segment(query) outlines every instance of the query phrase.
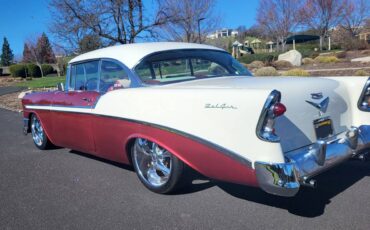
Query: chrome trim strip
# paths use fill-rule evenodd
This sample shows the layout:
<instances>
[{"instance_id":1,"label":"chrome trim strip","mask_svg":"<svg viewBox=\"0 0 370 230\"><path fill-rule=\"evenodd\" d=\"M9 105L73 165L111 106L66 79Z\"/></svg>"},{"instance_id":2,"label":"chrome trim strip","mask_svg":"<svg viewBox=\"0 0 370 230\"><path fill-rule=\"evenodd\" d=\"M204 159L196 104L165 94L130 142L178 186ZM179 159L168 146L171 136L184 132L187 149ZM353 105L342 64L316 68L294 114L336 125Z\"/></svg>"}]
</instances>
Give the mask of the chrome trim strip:
<instances>
[{"instance_id":1,"label":"chrome trim strip","mask_svg":"<svg viewBox=\"0 0 370 230\"><path fill-rule=\"evenodd\" d=\"M64 110L55 110L53 111L68 113L73 113L78 114L89 115L114 119L135 123L148 126L170 132L190 139L214 149L239 162L252 169L252 163L250 160L243 157L238 154L219 145L204 139L182 131L172 128L165 126L152 123L133 119L117 117L101 114L96 114L91 112L91 108L89 107L87 112L72 111ZM46 110L51 107L58 107L56 106L43 106L37 107L49 107L44 109L40 108L33 108L30 106L26 106L26 108L35 109ZM60 108L77 108L75 107L67 107L60 106ZM85 107L80 109L86 109Z\"/></svg>"}]
</instances>

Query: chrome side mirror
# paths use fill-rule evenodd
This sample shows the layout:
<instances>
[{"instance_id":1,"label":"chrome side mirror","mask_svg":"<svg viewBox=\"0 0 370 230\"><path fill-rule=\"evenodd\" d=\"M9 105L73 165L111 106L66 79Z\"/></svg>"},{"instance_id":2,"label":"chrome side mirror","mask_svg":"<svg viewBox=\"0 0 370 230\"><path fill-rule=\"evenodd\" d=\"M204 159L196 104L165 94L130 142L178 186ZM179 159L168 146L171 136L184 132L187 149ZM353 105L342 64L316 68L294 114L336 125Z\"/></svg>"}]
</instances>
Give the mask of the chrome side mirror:
<instances>
[{"instance_id":1,"label":"chrome side mirror","mask_svg":"<svg viewBox=\"0 0 370 230\"><path fill-rule=\"evenodd\" d=\"M65 90L64 87L64 83L59 83L58 82L57 87L59 91L64 91Z\"/></svg>"}]
</instances>

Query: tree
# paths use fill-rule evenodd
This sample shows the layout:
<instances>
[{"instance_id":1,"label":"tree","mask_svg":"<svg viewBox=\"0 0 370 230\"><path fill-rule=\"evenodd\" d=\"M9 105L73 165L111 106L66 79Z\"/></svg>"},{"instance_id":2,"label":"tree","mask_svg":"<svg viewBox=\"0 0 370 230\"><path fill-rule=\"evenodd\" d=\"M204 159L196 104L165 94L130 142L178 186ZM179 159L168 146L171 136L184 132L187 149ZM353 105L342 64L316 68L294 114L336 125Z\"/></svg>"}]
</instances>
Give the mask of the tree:
<instances>
[{"instance_id":1,"label":"tree","mask_svg":"<svg viewBox=\"0 0 370 230\"><path fill-rule=\"evenodd\" d=\"M282 44L282 50L285 50L286 39L297 27L301 21L300 12L303 6L302 1L298 0L259 0L259 6L257 12L257 21L260 26L266 31L270 34L271 38L276 40L278 44Z\"/></svg>"},{"instance_id":2,"label":"tree","mask_svg":"<svg viewBox=\"0 0 370 230\"><path fill-rule=\"evenodd\" d=\"M168 40L190 42L200 42L205 40L205 35L214 30L218 24L219 20L220 19L213 14L214 0L184 0L180 1L176 0L157 0L160 7L170 16L168 23L165 23L160 27L161 31L161 36ZM199 39L199 33L201 33L201 37Z\"/></svg>"},{"instance_id":3,"label":"tree","mask_svg":"<svg viewBox=\"0 0 370 230\"><path fill-rule=\"evenodd\" d=\"M370 16L370 4L368 0L350 0L348 5L345 9L345 13L344 18L342 25L343 28L353 37L357 36L365 22L365 19Z\"/></svg>"},{"instance_id":4,"label":"tree","mask_svg":"<svg viewBox=\"0 0 370 230\"><path fill-rule=\"evenodd\" d=\"M43 64L44 63L55 63L56 61L55 56L48 38L46 34L45 33L41 33L43 34L37 39L37 45L36 43L37 49L37 50L39 53L38 55L40 59L39 61Z\"/></svg>"},{"instance_id":5,"label":"tree","mask_svg":"<svg viewBox=\"0 0 370 230\"><path fill-rule=\"evenodd\" d=\"M27 43L25 43L24 46L23 55L22 62L27 63L29 63L33 61L33 57L30 49L29 48Z\"/></svg>"},{"instance_id":6,"label":"tree","mask_svg":"<svg viewBox=\"0 0 370 230\"><path fill-rule=\"evenodd\" d=\"M30 39L25 43L24 47L23 56L23 60L26 62L30 62L34 63L39 67L41 72L41 75L43 78L44 74L42 68L42 64L49 63L56 63L56 59L50 43L48 38L45 33L41 33L43 34L36 39Z\"/></svg>"},{"instance_id":7,"label":"tree","mask_svg":"<svg viewBox=\"0 0 370 230\"><path fill-rule=\"evenodd\" d=\"M2 53L0 57L1 59L1 65L4 66L8 66L13 62L14 56L11 49L8 41L6 37L4 37L2 49Z\"/></svg>"},{"instance_id":8,"label":"tree","mask_svg":"<svg viewBox=\"0 0 370 230\"><path fill-rule=\"evenodd\" d=\"M152 15L146 14L152 17L146 17L145 7L142 0L97 0L93 1L83 0L52 0L50 3L50 8L52 12L53 20L51 26L51 30L56 36L60 40L65 44L66 40L71 48L77 48L79 42L85 35L95 35L100 37L104 46L119 43L123 44L130 43L134 43L136 39L145 37L152 34L155 27L166 23L169 16L157 6Z\"/></svg>"},{"instance_id":9,"label":"tree","mask_svg":"<svg viewBox=\"0 0 370 230\"><path fill-rule=\"evenodd\" d=\"M323 39L327 37L330 29L331 29L338 25L343 19L345 15L345 9L348 5L347 0L307 0L304 7L300 12L302 17L302 21L308 26L313 29L317 31L320 37L320 50L322 50L323 43Z\"/></svg>"},{"instance_id":10,"label":"tree","mask_svg":"<svg viewBox=\"0 0 370 230\"><path fill-rule=\"evenodd\" d=\"M79 49L79 53L83 53L91 51L102 47L102 44L99 36L95 35L85 35L78 43Z\"/></svg>"}]
</instances>

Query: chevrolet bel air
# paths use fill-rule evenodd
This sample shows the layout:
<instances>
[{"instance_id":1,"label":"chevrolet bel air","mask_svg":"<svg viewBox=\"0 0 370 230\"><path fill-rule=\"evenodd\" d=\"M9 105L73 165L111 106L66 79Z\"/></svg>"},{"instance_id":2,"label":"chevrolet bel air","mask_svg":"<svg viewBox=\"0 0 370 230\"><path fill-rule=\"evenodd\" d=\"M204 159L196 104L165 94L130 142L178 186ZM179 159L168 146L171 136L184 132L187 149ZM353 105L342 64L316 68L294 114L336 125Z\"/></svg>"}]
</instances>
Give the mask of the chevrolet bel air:
<instances>
[{"instance_id":1,"label":"chevrolet bel air","mask_svg":"<svg viewBox=\"0 0 370 230\"><path fill-rule=\"evenodd\" d=\"M351 158L366 159L370 148L370 79L365 77L253 77L249 71L224 50L202 44L172 43L144 43L109 47L82 54L71 60L68 65L66 81L54 91L26 94L22 100L24 115L24 134L31 133L35 145L40 149L58 146L92 154L109 160L133 166L141 182L150 190L159 193L169 193L180 187L186 168L190 168L212 179L258 187L269 193L282 196L294 196L301 186L315 186L315 176Z\"/></svg>"}]
</instances>

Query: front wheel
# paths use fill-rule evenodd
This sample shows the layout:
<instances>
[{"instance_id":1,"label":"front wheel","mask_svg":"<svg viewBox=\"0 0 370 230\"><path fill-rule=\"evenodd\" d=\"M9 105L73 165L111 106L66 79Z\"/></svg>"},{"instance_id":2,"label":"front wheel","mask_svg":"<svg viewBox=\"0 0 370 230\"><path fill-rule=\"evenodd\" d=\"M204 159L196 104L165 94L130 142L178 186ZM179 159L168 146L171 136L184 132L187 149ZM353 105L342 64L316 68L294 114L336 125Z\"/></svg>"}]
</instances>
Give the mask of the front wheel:
<instances>
[{"instance_id":1,"label":"front wheel","mask_svg":"<svg viewBox=\"0 0 370 230\"><path fill-rule=\"evenodd\" d=\"M31 131L33 140L36 147L42 150L49 149L47 148L51 147L51 143L48 138L43 128L39 119L36 114L32 114L31 117Z\"/></svg>"},{"instance_id":2,"label":"front wheel","mask_svg":"<svg viewBox=\"0 0 370 230\"><path fill-rule=\"evenodd\" d=\"M142 138L137 138L131 150L132 163L139 178L142 183L150 190L154 192L163 194L172 192L176 190L179 186L180 179L182 175L184 168L184 163L167 150L155 143Z\"/></svg>"}]
</instances>

